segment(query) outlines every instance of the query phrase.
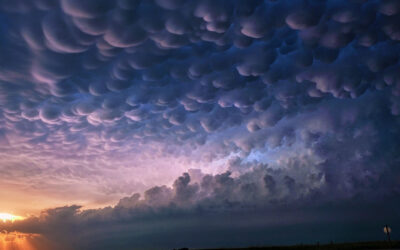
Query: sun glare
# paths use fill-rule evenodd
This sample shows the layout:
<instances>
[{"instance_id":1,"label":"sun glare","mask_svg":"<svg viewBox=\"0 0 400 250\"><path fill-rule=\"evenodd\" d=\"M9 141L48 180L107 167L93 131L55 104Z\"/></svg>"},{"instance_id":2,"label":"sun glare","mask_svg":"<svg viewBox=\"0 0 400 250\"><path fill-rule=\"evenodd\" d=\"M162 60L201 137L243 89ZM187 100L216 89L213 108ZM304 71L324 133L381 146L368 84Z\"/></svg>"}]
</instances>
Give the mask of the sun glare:
<instances>
[{"instance_id":1,"label":"sun glare","mask_svg":"<svg viewBox=\"0 0 400 250\"><path fill-rule=\"evenodd\" d=\"M42 250L49 249L49 248L42 244L40 244L43 239L39 234L30 234L18 232L0 232L0 249L3 250Z\"/></svg>"},{"instance_id":2,"label":"sun glare","mask_svg":"<svg viewBox=\"0 0 400 250\"><path fill-rule=\"evenodd\" d=\"M6 222L9 221L13 222L14 221L23 219L23 217L7 213L0 213L0 221Z\"/></svg>"}]
</instances>

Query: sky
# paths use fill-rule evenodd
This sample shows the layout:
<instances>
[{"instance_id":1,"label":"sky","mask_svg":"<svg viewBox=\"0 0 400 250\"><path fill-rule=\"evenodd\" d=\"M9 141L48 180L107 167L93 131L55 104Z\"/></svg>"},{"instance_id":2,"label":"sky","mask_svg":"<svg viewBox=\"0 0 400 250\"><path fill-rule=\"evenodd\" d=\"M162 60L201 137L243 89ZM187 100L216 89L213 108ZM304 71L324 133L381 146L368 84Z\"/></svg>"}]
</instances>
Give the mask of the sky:
<instances>
[{"instance_id":1,"label":"sky","mask_svg":"<svg viewBox=\"0 0 400 250\"><path fill-rule=\"evenodd\" d=\"M385 240L382 228L386 223L393 227L393 238L399 239L400 215L400 1L393 0L72 0L0 0L0 212L23 216L23 220L0 222L0 240L11 250L11 244L24 245L26 249L158 249L243 246L372 240Z\"/></svg>"}]
</instances>

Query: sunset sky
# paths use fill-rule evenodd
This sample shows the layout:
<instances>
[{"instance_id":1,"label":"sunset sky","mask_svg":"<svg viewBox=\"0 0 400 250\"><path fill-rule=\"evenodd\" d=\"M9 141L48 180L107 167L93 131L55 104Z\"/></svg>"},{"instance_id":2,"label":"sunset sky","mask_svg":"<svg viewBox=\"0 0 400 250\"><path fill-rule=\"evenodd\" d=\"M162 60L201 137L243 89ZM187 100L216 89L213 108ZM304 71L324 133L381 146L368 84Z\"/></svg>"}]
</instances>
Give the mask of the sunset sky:
<instances>
[{"instance_id":1,"label":"sunset sky","mask_svg":"<svg viewBox=\"0 0 400 250\"><path fill-rule=\"evenodd\" d=\"M20 216L14 221L0 219L0 247L14 249L10 244L26 244L20 249L169 249L183 247L233 247L259 245L374 240L384 240L382 229L385 224L391 224L394 239L400 237L400 0L87 0L0 0L0 212Z\"/></svg>"}]
</instances>

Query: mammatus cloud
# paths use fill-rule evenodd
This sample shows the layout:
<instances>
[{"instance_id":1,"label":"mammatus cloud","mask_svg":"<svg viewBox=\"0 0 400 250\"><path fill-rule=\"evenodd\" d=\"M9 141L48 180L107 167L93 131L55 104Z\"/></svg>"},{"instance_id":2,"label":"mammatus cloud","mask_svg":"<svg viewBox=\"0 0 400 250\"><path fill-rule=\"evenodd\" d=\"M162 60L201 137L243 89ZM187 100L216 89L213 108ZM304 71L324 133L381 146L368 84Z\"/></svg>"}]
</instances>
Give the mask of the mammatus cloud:
<instances>
[{"instance_id":1,"label":"mammatus cloud","mask_svg":"<svg viewBox=\"0 0 400 250\"><path fill-rule=\"evenodd\" d=\"M145 222L153 212L156 218L186 218L175 223L195 229L203 210L208 219L221 216L216 222L229 221L231 211L238 219L254 221L254 217L246 217L247 209L254 209L267 218L269 208L282 215L298 205L302 211L319 211L326 216L330 202L341 212L348 208L371 207L363 216L354 212L354 219L369 215L385 197L395 197L400 193L399 151L400 77L399 73L400 5L396 0L348 0L210 1L158 0L152 1L2 0L0 7L0 186L22 196L28 190L35 197L54 201L51 206L63 204L109 204L116 199L137 192L144 192L143 199L134 196L122 199L117 206L98 210L86 210L73 206L49 210L39 218L33 218L18 224L18 230L49 235L64 220L74 228L78 225L95 234L95 225L110 225L110 238L132 226L145 225L149 230L164 228L160 221ZM67 227L60 235L48 237L60 239L73 230ZM256 242L262 236L256 233L245 242ZM97 242L84 243L84 237L76 243L95 247ZM257 222L246 224L257 232ZM194 168L200 171L176 177ZM125 225L122 218L134 221ZM120 213L127 213L126 217L118 217ZM141 222L135 225L137 215Z\"/></svg>"}]
</instances>

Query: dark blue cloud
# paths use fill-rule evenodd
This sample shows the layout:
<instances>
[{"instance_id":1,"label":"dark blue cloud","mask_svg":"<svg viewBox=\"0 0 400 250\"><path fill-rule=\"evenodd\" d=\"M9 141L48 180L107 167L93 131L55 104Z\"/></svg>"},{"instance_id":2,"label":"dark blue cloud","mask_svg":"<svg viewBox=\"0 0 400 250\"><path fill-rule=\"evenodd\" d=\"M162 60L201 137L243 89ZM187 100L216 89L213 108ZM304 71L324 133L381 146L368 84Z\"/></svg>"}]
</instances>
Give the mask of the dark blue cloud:
<instances>
[{"instance_id":1,"label":"dark blue cloud","mask_svg":"<svg viewBox=\"0 0 400 250\"><path fill-rule=\"evenodd\" d=\"M78 206L49 210L44 223L52 216L67 213L74 221L84 220L89 232L96 223L114 223L120 213L129 218L154 213L165 219L167 213L176 215L188 213L197 216L203 211L211 216L233 210L243 219L248 208L263 209L285 204L290 207L300 204L304 209L315 197L319 212L330 202L348 204L349 200L357 198L360 204L376 204L374 200L398 196L400 172L395 168L399 164L400 64L400 4L394 0L341 1L333 0L319 1L315 0L243 1L171 0L137 1L20 0L16 1L0 1L0 152L0 174L8 167L31 160L41 171L30 177L21 175L19 170L8 169L20 185L51 193L54 186L53 179L73 189L83 188L82 194L97 198L105 193L121 197L136 191L144 192L143 200L136 195L122 199L115 208L79 212ZM206 175L193 182L191 173L175 178L192 167L200 168ZM115 231L124 229L117 221ZM32 227L42 226L40 220Z\"/></svg>"}]
</instances>

